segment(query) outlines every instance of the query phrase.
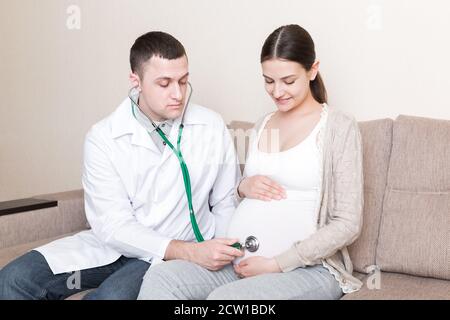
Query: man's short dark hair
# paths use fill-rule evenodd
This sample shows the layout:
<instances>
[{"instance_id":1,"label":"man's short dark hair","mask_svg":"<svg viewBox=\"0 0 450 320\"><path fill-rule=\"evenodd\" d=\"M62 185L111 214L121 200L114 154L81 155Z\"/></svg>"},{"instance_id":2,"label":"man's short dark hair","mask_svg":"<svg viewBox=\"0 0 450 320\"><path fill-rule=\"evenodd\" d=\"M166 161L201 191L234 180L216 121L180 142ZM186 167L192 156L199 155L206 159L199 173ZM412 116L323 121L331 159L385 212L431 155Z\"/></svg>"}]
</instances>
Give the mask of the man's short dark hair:
<instances>
[{"instance_id":1,"label":"man's short dark hair","mask_svg":"<svg viewBox=\"0 0 450 320\"><path fill-rule=\"evenodd\" d=\"M159 31L153 31L145 34L136 39L130 51L130 63L132 72L137 73L142 79L143 75L143 70L142 65L154 56L155 56L170 60L179 58L186 55L183 45L175 38L169 34Z\"/></svg>"}]
</instances>

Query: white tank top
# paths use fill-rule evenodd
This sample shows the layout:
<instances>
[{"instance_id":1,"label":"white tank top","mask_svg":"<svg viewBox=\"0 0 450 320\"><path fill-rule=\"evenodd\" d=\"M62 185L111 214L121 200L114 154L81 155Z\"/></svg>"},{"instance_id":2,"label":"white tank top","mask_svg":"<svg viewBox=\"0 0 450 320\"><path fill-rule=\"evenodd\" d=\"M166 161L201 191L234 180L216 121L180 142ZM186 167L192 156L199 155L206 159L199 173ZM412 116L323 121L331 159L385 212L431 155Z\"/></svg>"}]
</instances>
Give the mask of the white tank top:
<instances>
[{"instance_id":1,"label":"white tank top","mask_svg":"<svg viewBox=\"0 0 450 320\"><path fill-rule=\"evenodd\" d=\"M263 121L258 132L249 147L247 162L245 168L245 176L264 175L272 179L284 187L288 198L281 200L273 200L269 202L245 198L238 206L231 220L228 231L228 237L238 238L242 244L249 235L258 238L259 248L256 252L245 251L245 258L252 256L259 256L272 257L279 254L288 249L296 242L305 239L317 230L317 217L320 205L319 199L322 180L321 176L322 170L322 155L321 148L318 144L318 134L324 126L327 118L327 105L323 104L320 120L304 140L290 149L280 152L267 153L259 150L258 145L262 133L267 122L274 113L268 114ZM238 263L240 259L236 259L234 263Z\"/></svg>"}]
</instances>

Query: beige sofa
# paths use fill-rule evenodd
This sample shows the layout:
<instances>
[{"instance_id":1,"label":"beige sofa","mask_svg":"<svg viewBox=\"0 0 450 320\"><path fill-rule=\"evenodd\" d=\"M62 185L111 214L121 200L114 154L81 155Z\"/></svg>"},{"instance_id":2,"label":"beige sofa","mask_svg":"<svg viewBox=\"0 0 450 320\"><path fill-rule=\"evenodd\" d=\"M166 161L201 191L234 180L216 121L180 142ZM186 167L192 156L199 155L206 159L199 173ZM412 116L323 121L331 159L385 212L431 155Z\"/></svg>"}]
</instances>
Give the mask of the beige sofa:
<instances>
[{"instance_id":1,"label":"beige sofa","mask_svg":"<svg viewBox=\"0 0 450 320\"><path fill-rule=\"evenodd\" d=\"M360 122L364 151L364 194L365 198L363 231L360 236L350 249L356 275L363 281L364 285L360 291L345 295L342 299L450 299L450 121L429 119L401 115L396 120L388 119ZM75 191L38 196L37 198L53 199L58 201L58 207L0 216L0 268L18 256L37 246L84 229L87 225L83 208L83 190ZM237 135L235 141L239 141L239 134L251 127L251 123L235 121L230 124L230 129L244 129L232 131ZM236 142L240 159L245 158L245 144ZM81 298L81 293L71 298Z\"/></svg>"}]
</instances>

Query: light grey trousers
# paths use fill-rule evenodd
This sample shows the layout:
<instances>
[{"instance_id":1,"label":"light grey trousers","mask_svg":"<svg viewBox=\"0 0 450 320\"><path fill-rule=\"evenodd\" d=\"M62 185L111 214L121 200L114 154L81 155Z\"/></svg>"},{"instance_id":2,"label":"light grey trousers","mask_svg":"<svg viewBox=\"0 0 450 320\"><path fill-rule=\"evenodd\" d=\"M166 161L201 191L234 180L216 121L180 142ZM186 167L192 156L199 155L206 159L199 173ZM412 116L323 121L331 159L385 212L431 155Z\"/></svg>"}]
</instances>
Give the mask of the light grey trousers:
<instances>
[{"instance_id":1,"label":"light grey trousers","mask_svg":"<svg viewBox=\"0 0 450 320\"><path fill-rule=\"evenodd\" d=\"M235 274L233 267L229 265L218 271L210 271L196 264L180 260L171 260L150 268L144 276L138 299L155 300L199 300L203 299L214 300L323 300L339 299L343 293L338 283L328 270L321 265L303 268L298 268L290 272L282 273L272 273L241 279Z\"/></svg>"}]
</instances>

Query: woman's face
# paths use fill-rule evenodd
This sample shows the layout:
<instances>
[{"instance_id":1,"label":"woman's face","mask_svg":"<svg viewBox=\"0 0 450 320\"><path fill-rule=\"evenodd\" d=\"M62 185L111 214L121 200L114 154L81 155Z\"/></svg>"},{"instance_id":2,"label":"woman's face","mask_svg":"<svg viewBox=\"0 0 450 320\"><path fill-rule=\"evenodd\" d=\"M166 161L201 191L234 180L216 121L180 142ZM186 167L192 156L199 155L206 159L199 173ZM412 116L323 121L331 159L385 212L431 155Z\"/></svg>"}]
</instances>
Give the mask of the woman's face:
<instances>
[{"instance_id":1,"label":"woman's face","mask_svg":"<svg viewBox=\"0 0 450 320\"><path fill-rule=\"evenodd\" d=\"M265 80L265 89L272 98L280 111L285 112L290 110L302 104L311 94L309 84L311 80L314 80L317 74L319 62L317 60L313 65L310 71L306 71L302 65L296 62L275 58L264 61L262 64L263 76Z\"/></svg>"}]
</instances>

